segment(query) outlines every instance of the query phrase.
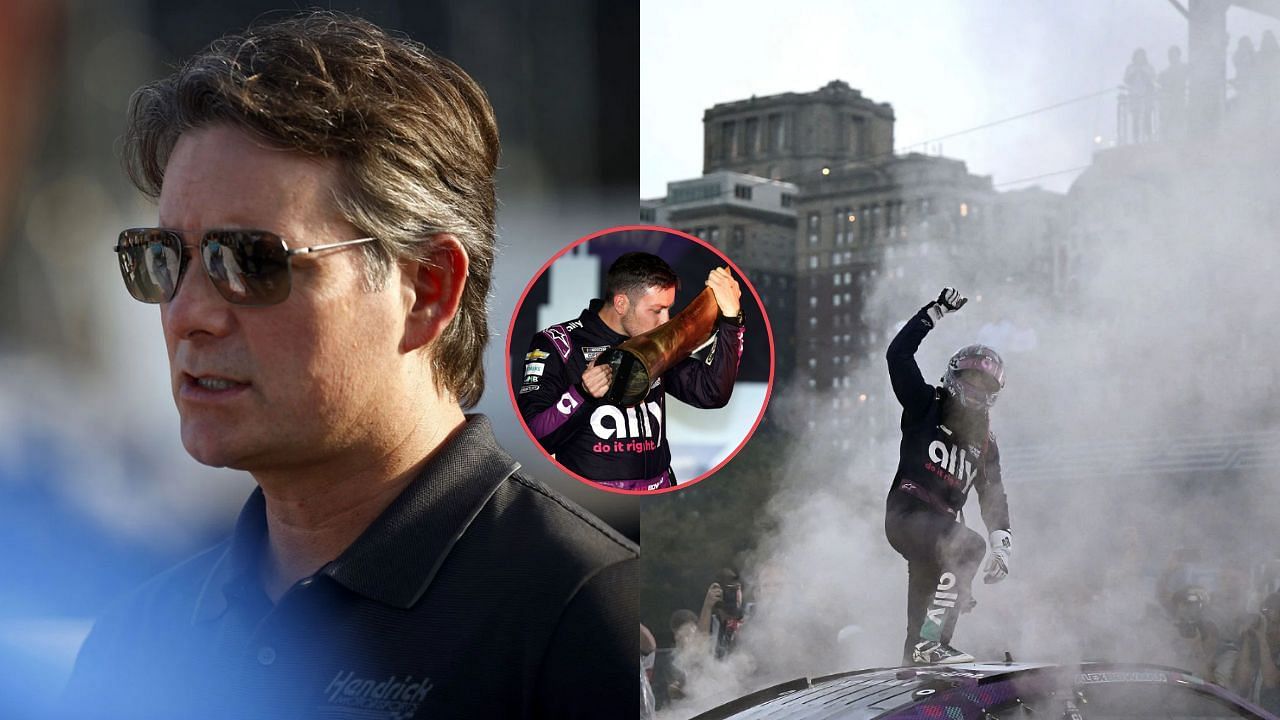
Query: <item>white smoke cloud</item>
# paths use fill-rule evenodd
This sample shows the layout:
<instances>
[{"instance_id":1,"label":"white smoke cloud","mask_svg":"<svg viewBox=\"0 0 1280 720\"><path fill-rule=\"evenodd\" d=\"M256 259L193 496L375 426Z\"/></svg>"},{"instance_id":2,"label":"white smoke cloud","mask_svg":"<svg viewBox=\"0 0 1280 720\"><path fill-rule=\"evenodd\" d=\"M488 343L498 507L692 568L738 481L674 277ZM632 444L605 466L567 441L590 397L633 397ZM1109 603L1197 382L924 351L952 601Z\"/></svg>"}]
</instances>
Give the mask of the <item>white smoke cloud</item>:
<instances>
[{"instance_id":1,"label":"white smoke cloud","mask_svg":"<svg viewBox=\"0 0 1280 720\"><path fill-rule=\"evenodd\" d=\"M954 254L934 253L904 261L905 274L881 273L865 287L864 321L906 320L944 285L955 284L975 300L928 335L917 358L926 378L936 381L953 349L982 338L1006 356L1008 386L992 412L993 428L1000 440L1014 536L1012 571L1005 583L987 586L975 578L976 610L961 617L953 644L982 658L1071 663L1086 659L1141 661L1188 667L1188 647L1158 604L1156 581L1177 547L1197 547L1210 565L1237 570L1246 583L1249 568L1274 556L1280 517L1280 380L1275 359L1280 352L1280 307L1273 290L1280 252L1275 233L1280 191L1270 179L1280 157L1278 138L1256 134L1248 147L1228 140L1166 149L1161 172L1135 172L1113 182L1087 178L1072 192L1069 221L1052 240L1079 259L1066 292L1055 296L1040 275L1004 275L1008 257L1034 259L1027 236L983 236ZM701 694L673 710L671 717L685 716L770 684L807 675L898 664L905 630L906 563L883 538L883 500L896 466L898 407L889 388L883 350L896 326L879 332L879 347L854 368L849 390L776 394L769 412L804 436L767 514L777 530L761 540L743 571L749 589L767 574L778 589L759 598L757 614L742 631L735 661L706 671ZM832 450L832 429L807 409L829 407L831 397L843 398L839 412L872 414L881 421L875 437L851 437L850 449ZM1122 161L1119 152L1159 154L1159 149L1121 148L1098 163ZM1248 610L1259 588L1248 586L1233 610ZM967 523L986 538L973 496Z\"/></svg>"}]
</instances>

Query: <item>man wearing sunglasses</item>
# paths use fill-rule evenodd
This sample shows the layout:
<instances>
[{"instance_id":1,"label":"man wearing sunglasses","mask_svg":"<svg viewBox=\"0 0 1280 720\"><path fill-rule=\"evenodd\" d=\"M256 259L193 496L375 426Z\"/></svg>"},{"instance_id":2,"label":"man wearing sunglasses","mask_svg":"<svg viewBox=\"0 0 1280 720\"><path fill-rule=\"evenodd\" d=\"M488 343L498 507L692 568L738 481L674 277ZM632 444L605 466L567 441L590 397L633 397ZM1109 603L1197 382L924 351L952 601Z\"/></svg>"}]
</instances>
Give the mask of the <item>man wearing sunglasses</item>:
<instances>
[{"instance_id":1,"label":"man wearing sunglasses","mask_svg":"<svg viewBox=\"0 0 1280 720\"><path fill-rule=\"evenodd\" d=\"M988 545L964 524L962 511L971 488L977 488L983 520L990 534L991 557L985 568L984 583L998 582L1008 574L1011 551L1009 512L1001 478L998 447L989 427L989 412L1004 384L1004 364L997 352L983 345L968 345L953 354L939 388L926 382L914 357L925 335L944 317L968 303L954 288L947 288L908 320L889 345L887 357L892 388L903 409L900 461L887 499L885 529L890 545L908 561L907 635L903 658L905 664L936 664L972 662L975 658L950 646L959 613L972 607L970 588Z\"/></svg>"},{"instance_id":2,"label":"man wearing sunglasses","mask_svg":"<svg viewBox=\"0 0 1280 720\"><path fill-rule=\"evenodd\" d=\"M125 142L126 164L138 188L158 199L159 227L124 230L115 248L124 281L133 298L158 305L184 447L201 463L247 470L260 485L242 509L230 539L147 583L99 621L83 645L68 691L75 717L145 718L208 717L261 718L621 717L635 712L636 547L579 508L519 473L517 464L498 447L485 417L465 414L483 390L482 356L488 335L485 305L493 259L497 128L485 92L456 65L362 20L318 11L259 26L216 42L165 79L141 88L132 100Z\"/></svg>"}]
</instances>

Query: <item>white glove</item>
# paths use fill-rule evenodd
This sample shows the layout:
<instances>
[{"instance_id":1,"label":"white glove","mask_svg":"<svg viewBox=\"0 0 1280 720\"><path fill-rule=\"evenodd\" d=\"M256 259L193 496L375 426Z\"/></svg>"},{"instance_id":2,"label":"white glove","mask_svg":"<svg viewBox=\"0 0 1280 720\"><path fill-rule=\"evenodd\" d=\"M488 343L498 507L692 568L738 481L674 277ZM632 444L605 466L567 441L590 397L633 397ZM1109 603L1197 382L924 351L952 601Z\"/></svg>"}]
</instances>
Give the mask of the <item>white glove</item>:
<instances>
[{"instance_id":1,"label":"white glove","mask_svg":"<svg viewBox=\"0 0 1280 720\"><path fill-rule=\"evenodd\" d=\"M947 287L940 292L939 298L924 307L933 321L938 321L946 314L952 313L960 309L968 301L955 288Z\"/></svg>"},{"instance_id":2,"label":"white glove","mask_svg":"<svg viewBox=\"0 0 1280 720\"><path fill-rule=\"evenodd\" d=\"M991 556L985 567L983 580L985 584L992 584L1003 580L1008 574L1011 555L1011 533L1007 530L996 530L991 532L989 538Z\"/></svg>"}]
</instances>

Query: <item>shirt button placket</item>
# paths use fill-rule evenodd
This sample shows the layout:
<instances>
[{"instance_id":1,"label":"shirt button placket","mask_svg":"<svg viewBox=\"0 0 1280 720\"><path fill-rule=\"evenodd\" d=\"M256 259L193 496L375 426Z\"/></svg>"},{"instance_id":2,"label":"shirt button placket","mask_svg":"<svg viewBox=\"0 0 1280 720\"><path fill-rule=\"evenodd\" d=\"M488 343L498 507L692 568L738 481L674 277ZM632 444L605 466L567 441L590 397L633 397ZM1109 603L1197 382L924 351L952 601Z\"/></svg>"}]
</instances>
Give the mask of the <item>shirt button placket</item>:
<instances>
[{"instance_id":1,"label":"shirt button placket","mask_svg":"<svg viewBox=\"0 0 1280 720\"><path fill-rule=\"evenodd\" d=\"M273 647L264 645L265 646L260 647L257 653L257 661L263 666L270 666L275 662L277 655L276 651Z\"/></svg>"}]
</instances>

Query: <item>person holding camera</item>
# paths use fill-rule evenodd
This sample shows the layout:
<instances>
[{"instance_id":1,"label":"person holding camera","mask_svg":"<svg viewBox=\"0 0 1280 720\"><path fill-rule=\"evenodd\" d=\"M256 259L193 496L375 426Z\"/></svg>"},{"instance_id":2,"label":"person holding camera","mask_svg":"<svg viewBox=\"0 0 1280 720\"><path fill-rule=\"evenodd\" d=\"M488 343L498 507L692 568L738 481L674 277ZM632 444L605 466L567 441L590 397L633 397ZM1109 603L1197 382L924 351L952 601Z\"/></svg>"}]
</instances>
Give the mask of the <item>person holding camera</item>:
<instances>
[{"instance_id":1,"label":"person holding camera","mask_svg":"<svg viewBox=\"0 0 1280 720\"><path fill-rule=\"evenodd\" d=\"M1180 664L1205 679L1225 687L1232 687L1232 670L1237 666L1238 650L1224 613L1213 607L1210 591L1200 586L1191 586L1174 593L1172 601L1173 620L1183 641L1180 651Z\"/></svg>"},{"instance_id":2,"label":"person holding camera","mask_svg":"<svg viewBox=\"0 0 1280 720\"><path fill-rule=\"evenodd\" d=\"M743 602L743 585L737 572L729 568L725 568L719 573L717 581L712 583L708 588L699 618L699 632L711 635L713 654L716 659L722 659L733 649L738 633L746 619L747 614Z\"/></svg>"},{"instance_id":3,"label":"person holding camera","mask_svg":"<svg viewBox=\"0 0 1280 720\"><path fill-rule=\"evenodd\" d=\"M953 288L944 288L937 299L925 305L905 324L889 345L886 355L892 388L902 407L900 461L886 501L885 533L889 542L908 562L907 628L903 664L938 664L972 662L975 657L952 648L950 641L960 612L972 606L970 587L988 546L979 534L964 525L962 511L971 488L977 489L983 520L989 532L991 556L985 568L984 583L1000 582L1008 574L1012 541L1006 495L1002 485L998 446L990 430L989 410L1004 386L1004 364L994 349L981 345L968 345L952 355L940 387L925 382L914 355L937 321L963 307L968 300Z\"/></svg>"},{"instance_id":4,"label":"person holding camera","mask_svg":"<svg viewBox=\"0 0 1280 720\"><path fill-rule=\"evenodd\" d=\"M1233 688L1240 694L1252 700L1270 712L1280 714L1280 592L1274 592L1264 600L1258 613L1240 638L1240 650L1232 677Z\"/></svg>"}]
</instances>

